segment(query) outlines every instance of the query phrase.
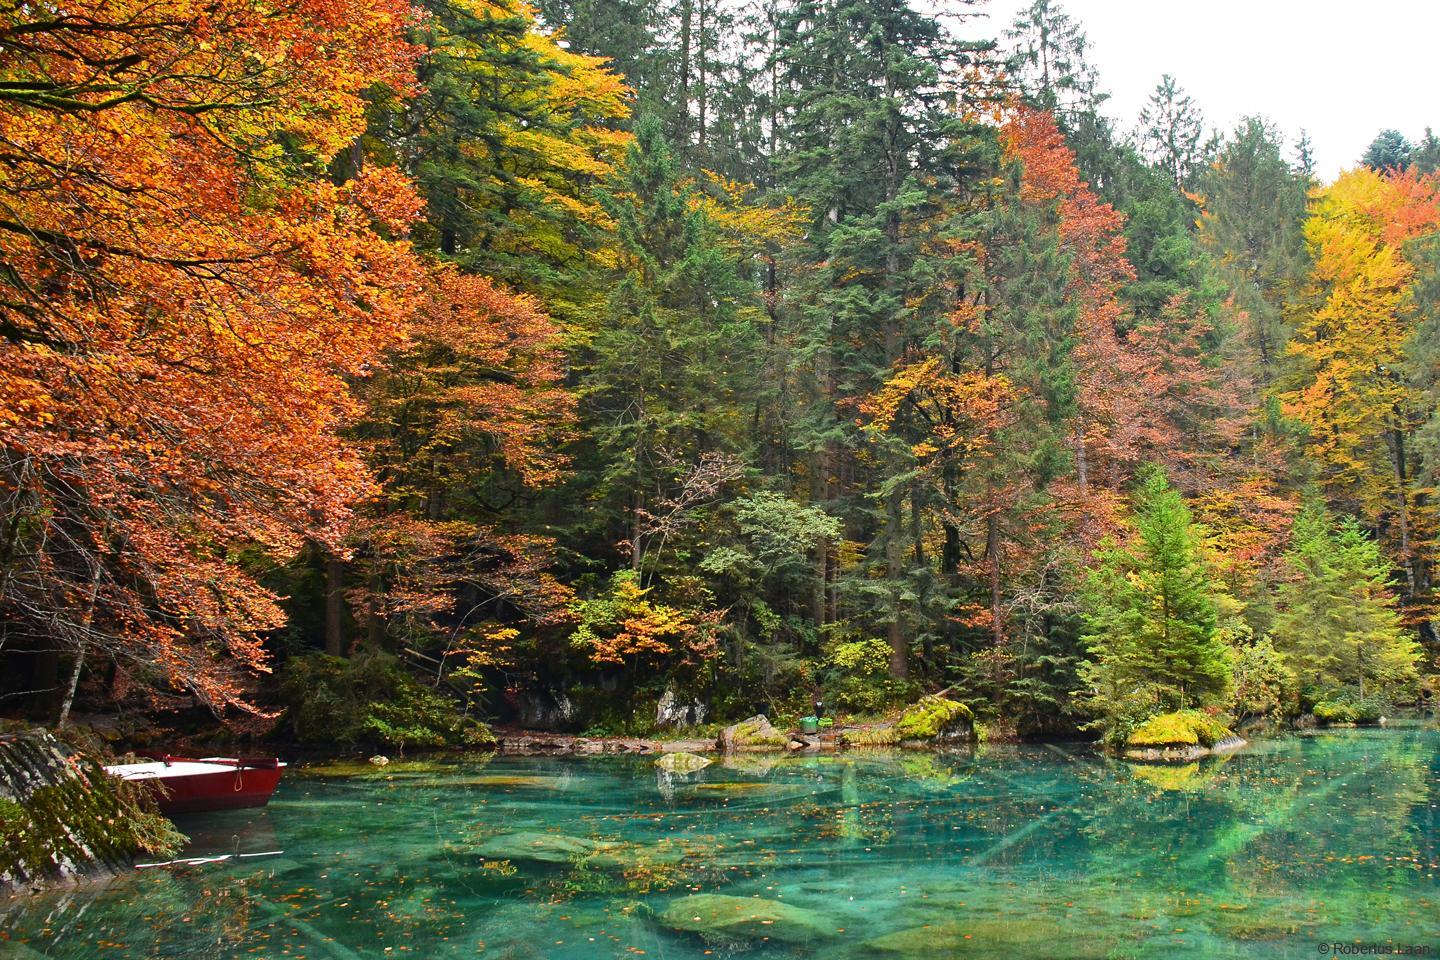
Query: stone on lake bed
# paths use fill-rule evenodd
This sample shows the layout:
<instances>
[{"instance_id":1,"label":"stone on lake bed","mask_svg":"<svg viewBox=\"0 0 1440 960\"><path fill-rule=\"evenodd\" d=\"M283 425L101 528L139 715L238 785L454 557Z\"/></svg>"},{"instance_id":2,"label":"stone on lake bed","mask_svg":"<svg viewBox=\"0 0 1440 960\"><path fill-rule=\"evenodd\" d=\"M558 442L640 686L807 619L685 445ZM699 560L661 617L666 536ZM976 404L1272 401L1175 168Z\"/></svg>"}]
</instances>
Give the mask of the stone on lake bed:
<instances>
[{"instance_id":1,"label":"stone on lake bed","mask_svg":"<svg viewBox=\"0 0 1440 960\"><path fill-rule=\"evenodd\" d=\"M657 918L660 924L670 929L696 934L708 941L724 943L740 943L765 939L786 943L804 943L836 936L838 927L822 915L810 910L774 900L714 894L697 894L672 901Z\"/></svg>"},{"instance_id":2,"label":"stone on lake bed","mask_svg":"<svg viewBox=\"0 0 1440 960\"><path fill-rule=\"evenodd\" d=\"M1110 940L1088 936L1084 931L1069 929L1044 918L1032 919L957 921L910 928L876 938L863 944L864 955L927 958L1022 956L1043 956L1052 960L1102 960L1115 955L1116 944Z\"/></svg>"},{"instance_id":3,"label":"stone on lake bed","mask_svg":"<svg viewBox=\"0 0 1440 960\"><path fill-rule=\"evenodd\" d=\"M462 779L465 785L470 785L500 787L514 787L548 789L557 789L561 783L558 778L544 776L491 774Z\"/></svg>"},{"instance_id":4,"label":"stone on lake bed","mask_svg":"<svg viewBox=\"0 0 1440 960\"><path fill-rule=\"evenodd\" d=\"M615 843L568 835L536 832L516 832L489 837L478 844L474 851L486 858L551 863L567 863L591 856L620 845Z\"/></svg>"},{"instance_id":5,"label":"stone on lake bed","mask_svg":"<svg viewBox=\"0 0 1440 960\"><path fill-rule=\"evenodd\" d=\"M734 782L714 782L700 783L693 786L696 791L711 793L761 793L789 789L784 785L774 784L766 782L744 781Z\"/></svg>"},{"instance_id":6,"label":"stone on lake bed","mask_svg":"<svg viewBox=\"0 0 1440 960\"><path fill-rule=\"evenodd\" d=\"M593 839L562 834L527 831L492 836L481 841L473 850L485 859L554 864L577 864L583 862L586 866L603 870L626 870L638 864L657 864L678 863L687 856L684 844L664 839L652 844L638 844Z\"/></svg>"},{"instance_id":7,"label":"stone on lake bed","mask_svg":"<svg viewBox=\"0 0 1440 960\"><path fill-rule=\"evenodd\" d=\"M655 761L656 766L668 772L684 774L696 772L710 765L712 761L708 758L685 752L665 753Z\"/></svg>"}]
</instances>

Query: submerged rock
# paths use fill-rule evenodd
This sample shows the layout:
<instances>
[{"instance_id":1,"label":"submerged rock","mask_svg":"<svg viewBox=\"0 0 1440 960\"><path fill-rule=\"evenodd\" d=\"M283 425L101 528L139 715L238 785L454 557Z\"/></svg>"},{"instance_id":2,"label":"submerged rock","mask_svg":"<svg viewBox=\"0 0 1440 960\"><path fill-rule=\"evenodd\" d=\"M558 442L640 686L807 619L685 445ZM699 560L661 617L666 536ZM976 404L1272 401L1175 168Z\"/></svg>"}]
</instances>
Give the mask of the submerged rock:
<instances>
[{"instance_id":1,"label":"submerged rock","mask_svg":"<svg viewBox=\"0 0 1440 960\"><path fill-rule=\"evenodd\" d=\"M758 715L725 728L721 733L717 741L718 748L726 753L749 750L782 750L788 745L789 739L788 735L774 728L766 716Z\"/></svg>"},{"instance_id":2,"label":"submerged rock","mask_svg":"<svg viewBox=\"0 0 1440 960\"><path fill-rule=\"evenodd\" d=\"M785 943L807 943L836 935L837 926L818 913L778 901L716 894L697 894L672 901L657 918L660 924L671 929L695 934L710 942L725 943L742 943L766 938Z\"/></svg>"},{"instance_id":3,"label":"submerged rock","mask_svg":"<svg viewBox=\"0 0 1440 960\"><path fill-rule=\"evenodd\" d=\"M655 761L656 766L663 770L673 773L687 774L695 772L708 766L713 762L708 758L686 752L665 753Z\"/></svg>"},{"instance_id":4,"label":"submerged rock","mask_svg":"<svg viewBox=\"0 0 1440 960\"><path fill-rule=\"evenodd\" d=\"M1232 749L1244 745L1244 741L1238 738L1220 721L1198 710L1185 710L1153 716L1133 732L1125 744L1124 753L1127 758L1149 760L1193 760L1214 752Z\"/></svg>"},{"instance_id":5,"label":"submerged rock","mask_svg":"<svg viewBox=\"0 0 1440 960\"><path fill-rule=\"evenodd\" d=\"M489 837L476 846L475 851L484 858L547 863L569 863L621 846L615 843L568 835L534 832L516 832Z\"/></svg>"},{"instance_id":6,"label":"submerged rock","mask_svg":"<svg viewBox=\"0 0 1440 960\"><path fill-rule=\"evenodd\" d=\"M1115 944L1101 938L1087 938L1050 920L1037 918L1008 920L978 919L972 922L960 921L910 928L870 940L863 945L865 955L945 959L960 957L1043 956L1052 960L1103 960L1114 955Z\"/></svg>"}]
</instances>

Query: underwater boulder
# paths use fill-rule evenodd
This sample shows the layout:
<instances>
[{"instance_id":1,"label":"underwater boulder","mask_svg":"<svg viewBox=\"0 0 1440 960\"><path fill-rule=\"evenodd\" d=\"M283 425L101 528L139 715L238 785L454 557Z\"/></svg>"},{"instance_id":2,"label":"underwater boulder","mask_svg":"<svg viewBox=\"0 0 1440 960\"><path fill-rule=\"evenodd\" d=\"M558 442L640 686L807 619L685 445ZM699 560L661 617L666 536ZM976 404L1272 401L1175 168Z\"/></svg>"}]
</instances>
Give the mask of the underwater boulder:
<instances>
[{"instance_id":1,"label":"underwater boulder","mask_svg":"<svg viewBox=\"0 0 1440 960\"><path fill-rule=\"evenodd\" d=\"M612 843L568 835L526 831L496 835L484 840L476 846L475 852L488 859L550 863L568 863L595 855L618 845Z\"/></svg>"},{"instance_id":2,"label":"underwater boulder","mask_svg":"<svg viewBox=\"0 0 1440 960\"><path fill-rule=\"evenodd\" d=\"M1153 716L1132 732L1126 742L1123 752L1126 758L1148 760L1191 760L1217 752L1243 746L1244 742L1216 718L1197 710L1184 710Z\"/></svg>"},{"instance_id":3,"label":"underwater boulder","mask_svg":"<svg viewBox=\"0 0 1440 960\"><path fill-rule=\"evenodd\" d=\"M724 728L717 741L718 748L726 753L749 750L783 750L789 743L789 736L773 727L765 715L758 715Z\"/></svg>"},{"instance_id":4,"label":"underwater boulder","mask_svg":"<svg viewBox=\"0 0 1440 960\"><path fill-rule=\"evenodd\" d=\"M864 955L915 958L936 958L1018 956L1043 956L1051 960L1103 960L1114 955L1114 944L1100 938L1089 939L1044 918L1017 918L1008 920L982 919L971 922L961 921L910 928L870 940L863 945Z\"/></svg>"},{"instance_id":5,"label":"underwater boulder","mask_svg":"<svg viewBox=\"0 0 1440 960\"><path fill-rule=\"evenodd\" d=\"M810 910L774 900L714 894L696 894L673 901L657 917L658 922L669 929L695 934L709 942L724 943L742 943L764 939L787 943L807 943L836 935L837 927L822 915Z\"/></svg>"},{"instance_id":6,"label":"underwater boulder","mask_svg":"<svg viewBox=\"0 0 1440 960\"><path fill-rule=\"evenodd\" d=\"M712 761L708 758L685 752L671 752L663 755L655 761L655 765L661 769L671 773L686 774L696 772L710 765Z\"/></svg>"}]
</instances>

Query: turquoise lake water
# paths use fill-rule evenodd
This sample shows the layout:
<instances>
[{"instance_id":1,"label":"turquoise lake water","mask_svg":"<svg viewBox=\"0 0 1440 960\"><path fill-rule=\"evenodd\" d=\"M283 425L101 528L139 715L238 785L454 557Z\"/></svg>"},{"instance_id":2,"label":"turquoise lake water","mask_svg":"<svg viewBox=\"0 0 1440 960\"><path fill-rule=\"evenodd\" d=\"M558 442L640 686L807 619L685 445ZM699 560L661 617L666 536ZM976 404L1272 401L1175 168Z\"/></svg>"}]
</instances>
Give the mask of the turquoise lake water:
<instances>
[{"instance_id":1,"label":"turquoise lake water","mask_svg":"<svg viewBox=\"0 0 1440 960\"><path fill-rule=\"evenodd\" d=\"M645 758L507 759L445 765L291 769L267 809L190 817L180 824L194 839L184 856L233 855L219 863L141 870L98 888L0 902L0 956L82 958L654 958L1071 957L1315 957L1354 942L1440 950L1440 731L1420 728L1342 731L1258 742L1235 755L1182 766L1138 766L1103 758L1082 747L983 747L950 754L884 753L793 758L749 757L686 777L667 777Z\"/></svg>"}]
</instances>

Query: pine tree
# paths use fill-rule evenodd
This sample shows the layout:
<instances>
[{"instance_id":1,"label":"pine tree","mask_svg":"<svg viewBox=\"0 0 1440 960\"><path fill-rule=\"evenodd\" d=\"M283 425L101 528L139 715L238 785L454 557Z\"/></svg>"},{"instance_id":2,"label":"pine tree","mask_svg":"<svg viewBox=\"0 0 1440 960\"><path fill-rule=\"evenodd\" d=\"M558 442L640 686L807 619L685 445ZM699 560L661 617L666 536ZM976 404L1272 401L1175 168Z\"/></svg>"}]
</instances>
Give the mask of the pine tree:
<instances>
[{"instance_id":1,"label":"pine tree","mask_svg":"<svg viewBox=\"0 0 1440 960\"><path fill-rule=\"evenodd\" d=\"M1258 118L1245 120L1224 144L1213 166L1199 179L1199 192L1205 197L1200 238L1245 319L1240 334L1244 347L1244 365L1247 376L1261 387L1272 384L1282 371L1284 350L1290 334L1285 312L1286 304L1303 281L1307 263L1303 232L1309 177L1293 169L1282 155L1283 146L1276 131Z\"/></svg>"},{"instance_id":2,"label":"pine tree","mask_svg":"<svg viewBox=\"0 0 1440 960\"><path fill-rule=\"evenodd\" d=\"M1281 586L1273 631L1276 642L1301 682L1321 694L1348 687L1361 697L1399 694L1416 679L1420 647L1404 630L1389 579L1389 567L1375 541L1366 536L1352 517L1337 524L1323 506L1313 504L1297 518L1284 562L1290 578Z\"/></svg>"},{"instance_id":3,"label":"pine tree","mask_svg":"<svg viewBox=\"0 0 1440 960\"><path fill-rule=\"evenodd\" d=\"M1167 173L1177 190L1188 189L1206 159L1203 141L1204 121L1193 99L1180 88L1173 77L1165 74L1140 115L1140 141L1145 155Z\"/></svg>"},{"instance_id":4,"label":"pine tree","mask_svg":"<svg viewBox=\"0 0 1440 960\"><path fill-rule=\"evenodd\" d=\"M1229 662L1225 644L1218 634L1217 590L1201 553L1200 538L1187 505L1159 467L1146 469L1135 494L1133 541L1128 545L1111 544L1099 552L1098 561L1079 594L1085 629L1083 640L1093 658L1081 668L1082 679L1091 686L1091 710L1109 719L1136 710L1153 712L1215 703L1223 697L1229 682Z\"/></svg>"},{"instance_id":5,"label":"pine tree","mask_svg":"<svg viewBox=\"0 0 1440 960\"><path fill-rule=\"evenodd\" d=\"M718 241L716 227L692 188L684 183L656 119L641 120L623 171L601 195L601 202L616 226L617 260L600 313L587 323L588 355L582 382L583 408L596 449L585 474L615 511L594 517L602 523L623 515L624 525L609 542L627 541L634 568L643 566L642 529L659 501L671 495L682 478L703 463L703 454L719 452L738 457L748 452L747 419L762 388L757 378L764 358L751 286L739 276L733 256Z\"/></svg>"},{"instance_id":6,"label":"pine tree","mask_svg":"<svg viewBox=\"0 0 1440 960\"><path fill-rule=\"evenodd\" d=\"M1409 168L1414 147L1403 134L1393 129L1387 129L1380 132L1367 148L1361 159L1363 164L1378 173L1400 172Z\"/></svg>"},{"instance_id":7,"label":"pine tree","mask_svg":"<svg viewBox=\"0 0 1440 960\"><path fill-rule=\"evenodd\" d=\"M800 0L782 21L780 60L785 66L781 135L786 150L778 169L784 189L809 207L814 216L806 258L814 265L792 299L795 360L793 372L809 403L796 428L796 446L810 452L811 495L846 520L846 539L863 544L862 562L842 572L828 546L819 549L824 587L815 600L818 624L839 619L844 605L885 636L892 647L891 671L899 678L907 675L916 590L909 571L927 567L912 516L906 519L912 464L904 445L886 438L864 438L857 432L851 406L877 389L934 320L909 305L927 266L907 223L942 188L934 174L945 169L942 156L958 123L945 101L953 96L941 78L966 62L965 53L935 18L919 13L902 0Z\"/></svg>"}]
</instances>

